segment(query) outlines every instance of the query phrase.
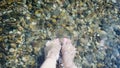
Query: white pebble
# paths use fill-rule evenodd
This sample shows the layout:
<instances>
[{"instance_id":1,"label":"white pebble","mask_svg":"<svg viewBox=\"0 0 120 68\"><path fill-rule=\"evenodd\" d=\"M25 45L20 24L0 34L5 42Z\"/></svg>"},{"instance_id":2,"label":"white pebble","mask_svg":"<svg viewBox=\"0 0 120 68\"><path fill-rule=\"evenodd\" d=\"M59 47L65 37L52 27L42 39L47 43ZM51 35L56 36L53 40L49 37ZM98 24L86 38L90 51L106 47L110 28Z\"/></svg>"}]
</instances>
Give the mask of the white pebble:
<instances>
[{"instance_id":1,"label":"white pebble","mask_svg":"<svg viewBox=\"0 0 120 68\"><path fill-rule=\"evenodd\" d=\"M112 0L113 3L116 3L116 0Z\"/></svg>"}]
</instances>

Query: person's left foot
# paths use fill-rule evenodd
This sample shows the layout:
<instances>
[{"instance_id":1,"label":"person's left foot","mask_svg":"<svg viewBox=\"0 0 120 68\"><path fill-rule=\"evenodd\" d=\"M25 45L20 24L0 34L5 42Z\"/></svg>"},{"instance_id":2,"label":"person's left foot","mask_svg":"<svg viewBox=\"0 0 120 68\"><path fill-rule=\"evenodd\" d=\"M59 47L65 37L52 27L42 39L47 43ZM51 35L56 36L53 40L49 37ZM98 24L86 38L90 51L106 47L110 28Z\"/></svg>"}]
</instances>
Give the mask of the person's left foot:
<instances>
[{"instance_id":1,"label":"person's left foot","mask_svg":"<svg viewBox=\"0 0 120 68\"><path fill-rule=\"evenodd\" d=\"M71 40L67 38L63 38L62 41L62 45L63 43L62 48L62 52L63 58L68 59L70 58L70 60L73 60L75 56L76 52L76 49L74 45L72 45L72 41Z\"/></svg>"},{"instance_id":2,"label":"person's left foot","mask_svg":"<svg viewBox=\"0 0 120 68\"><path fill-rule=\"evenodd\" d=\"M55 39L51 41L48 41L46 44L45 50L45 54L46 58L50 58L49 57L57 60L59 58L60 48L61 50L61 45L59 41L59 39Z\"/></svg>"}]
</instances>

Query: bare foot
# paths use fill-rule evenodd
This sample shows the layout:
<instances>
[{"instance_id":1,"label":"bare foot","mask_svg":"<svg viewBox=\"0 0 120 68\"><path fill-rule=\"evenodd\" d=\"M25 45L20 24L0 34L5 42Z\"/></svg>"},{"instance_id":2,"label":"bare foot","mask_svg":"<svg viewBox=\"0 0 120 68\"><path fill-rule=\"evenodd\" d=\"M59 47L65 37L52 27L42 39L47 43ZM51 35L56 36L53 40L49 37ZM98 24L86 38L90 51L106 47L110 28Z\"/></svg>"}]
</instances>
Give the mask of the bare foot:
<instances>
[{"instance_id":1,"label":"bare foot","mask_svg":"<svg viewBox=\"0 0 120 68\"><path fill-rule=\"evenodd\" d=\"M60 39L55 39L51 41L49 41L46 43L45 54L46 58L48 58L49 57L54 59L57 60L59 56L59 54L61 47L59 40Z\"/></svg>"},{"instance_id":2,"label":"bare foot","mask_svg":"<svg viewBox=\"0 0 120 68\"><path fill-rule=\"evenodd\" d=\"M63 59L63 63L65 68L77 68L74 63L74 58L76 53L76 49L75 48L72 44L71 40L66 38L63 38L62 41L62 45L63 43L62 47L62 51Z\"/></svg>"},{"instance_id":3,"label":"bare foot","mask_svg":"<svg viewBox=\"0 0 120 68\"><path fill-rule=\"evenodd\" d=\"M70 39L64 38L63 39L62 44L63 42L62 49L62 53L64 58L69 58L70 57L72 59L74 59L76 53L76 49L75 48L72 44L72 41ZM68 56L69 57L67 57L67 56Z\"/></svg>"},{"instance_id":4,"label":"bare foot","mask_svg":"<svg viewBox=\"0 0 120 68\"><path fill-rule=\"evenodd\" d=\"M59 54L61 47L59 40L60 39L55 39L51 41L48 41L46 44L45 50L45 54L46 58L44 62L40 68L56 68L56 62L59 56Z\"/></svg>"}]
</instances>

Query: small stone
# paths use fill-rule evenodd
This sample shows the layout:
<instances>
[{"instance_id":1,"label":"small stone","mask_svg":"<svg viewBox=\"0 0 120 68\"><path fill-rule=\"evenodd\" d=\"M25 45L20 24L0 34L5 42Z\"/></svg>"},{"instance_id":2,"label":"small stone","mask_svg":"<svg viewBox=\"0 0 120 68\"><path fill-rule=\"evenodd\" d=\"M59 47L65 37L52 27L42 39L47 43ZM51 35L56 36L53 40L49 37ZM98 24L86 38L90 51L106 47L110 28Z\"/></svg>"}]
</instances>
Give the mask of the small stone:
<instances>
[{"instance_id":1,"label":"small stone","mask_svg":"<svg viewBox=\"0 0 120 68\"><path fill-rule=\"evenodd\" d=\"M52 19L52 21L55 25L56 23L56 19Z\"/></svg>"},{"instance_id":2,"label":"small stone","mask_svg":"<svg viewBox=\"0 0 120 68\"><path fill-rule=\"evenodd\" d=\"M16 33L20 35L22 33L20 31L16 31L18 32Z\"/></svg>"},{"instance_id":3,"label":"small stone","mask_svg":"<svg viewBox=\"0 0 120 68\"><path fill-rule=\"evenodd\" d=\"M112 0L113 4L114 3L118 2L116 0Z\"/></svg>"},{"instance_id":4,"label":"small stone","mask_svg":"<svg viewBox=\"0 0 120 68\"><path fill-rule=\"evenodd\" d=\"M35 13L36 16L39 17L41 16L42 10L36 10Z\"/></svg>"},{"instance_id":5,"label":"small stone","mask_svg":"<svg viewBox=\"0 0 120 68\"><path fill-rule=\"evenodd\" d=\"M4 57L3 56L2 52L1 54L0 52L0 58Z\"/></svg>"},{"instance_id":6,"label":"small stone","mask_svg":"<svg viewBox=\"0 0 120 68\"><path fill-rule=\"evenodd\" d=\"M120 29L114 29L115 33L118 35L120 35Z\"/></svg>"},{"instance_id":7,"label":"small stone","mask_svg":"<svg viewBox=\"0 0 120 68\"><path fill-rule=\"evenodd\" d=\"M15 50L14 48L10 48L9 52L13 53Z\"/></svg>"},{"instance_id":8,"label":"small stone","mask_svg":"<svg viewBox=\"0 0 120 68\"><path fill-rule=\"evenodd\" d=\"M27 61L26 57L23 57L22 59L25 63Z\"/></svg>"},{"instance_id":9,"label":"small stone","mask_svg":"<svg viewBox=\"0 0 120 68\"><path fill-rule=\"evenodd\" d=\"M17 60L16 58L15 63L18 63L18 59Z\"/></svg>"},{"instance_id":10,"label":"small stone","mask_svg":"<svg viewBox=\"0 0 120 68\"><path fill-rule=\"evenodd\" d=\"M39 52L40 48L38 47L34 47L34 53L37 54Z\"/></svg>"},{"instance_id":11,"label":"small stone","mask_svg":"<svg viewBox=\"0 0 120 68\"><path fill-rule=\"evenodd\" d=\"M32 31L36 31L37 29L36 25L37 23L38 22L33 22L35 21L31 22L29 26Z\"/></svg>"},{"instance_id":12,"label":"small stone","mask_svg":"<svg viewBox=\"0 0 120 68\"><path fill-rule=\"evenodd\" d=\"M12 48L16 48L17 44L13 43L10 44Z\"/></svg>"},{"instance_id":13,"label":"small stone","mask_svg":"<svg viewBox=\"0 0 120 68\"><path fill-rule=\"evenodd\" d=\"M30 24L35 25L38 23L33 21L33 22Z\"/></svg>"},{"instance_id":14,"label":"small stone","mask_svg":"<svg viewBox=\"0 0 120 68\"><path fill-rule=\"evenodd\" d=\"M28 16L25 18L29 20L31 18Z\"/></svg>"},{"instance_id":15,"label":"small stone","mask_svg":"<svg viewBox=\"0 0 120 68\"><path fill-rule=\"evenodd\" d=\"M67 30L72 31L73 31L74 27L72 26L68 27L66 27Z\"/></svg>"},{"instance_id":16,"label":"small stone","mask_svg":"<svg viewBox=\"0 0 120 68\"><path fill-rule=\"evenodd\" d=\"M38 1L38 5L39 4L42 2Z\"/></svg>"},{"instance_id":17,"label":"small stone","mask_svg":"<svg viewBox=\"0 0 120 68\"><path fill-rule=\"evenodd\" d=\"M2 32L2 30L4 29L0 28L0 32Z\"/></svg>"},{"instance_id":18,"label":"small stone","mask_svg":"<svg viewBox=\"0 0 120 68\"><path fill-rule=\"evenodd\" d=\"M77 41L78 37L77 39L78 35L78 32L77 31L73 31L74 39L76 39Z\"/></svg>"},{"instance_id":19,"label":"small stone","mask_svg":"<svg viewBox=\"0 0 120 68\"><path fill-rule=\"evenodd\" d=\"M100 63L98 63L97 66L97 68L103 68L104 66L104 64Z\"/></svg>"}]
</instances>

